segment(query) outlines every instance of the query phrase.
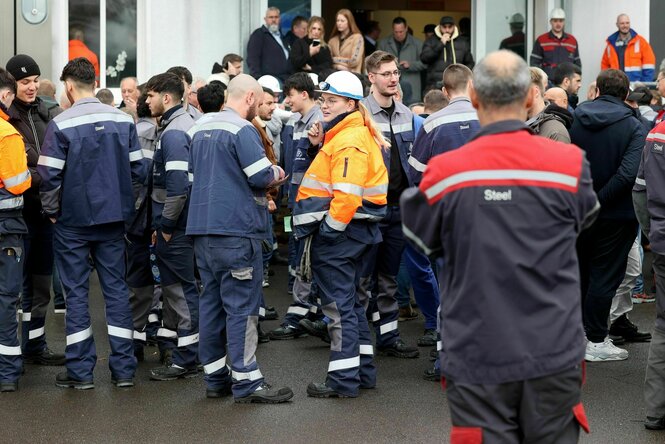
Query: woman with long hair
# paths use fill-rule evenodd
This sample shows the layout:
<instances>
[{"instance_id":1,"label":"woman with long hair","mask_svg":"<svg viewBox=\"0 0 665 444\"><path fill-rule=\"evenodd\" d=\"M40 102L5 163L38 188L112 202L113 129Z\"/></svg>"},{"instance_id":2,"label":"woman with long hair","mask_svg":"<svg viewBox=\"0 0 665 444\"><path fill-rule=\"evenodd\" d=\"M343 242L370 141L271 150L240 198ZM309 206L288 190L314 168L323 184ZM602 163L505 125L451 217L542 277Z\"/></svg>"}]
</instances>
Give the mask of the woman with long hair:
<instances>
[{"instance_id":1,"label":"woman with long hair","mask_svg":"<svg viewBox=\"0 0 665 444\"><path fill-rule=\"evenodd\" d=\"M294 213L295 236L305 242L300 268L302 276L306 279L312 274L318 286L323 313L330 319L327 327L331 342L330 359L326 381L322 383L311 383L306 390L310 397L357 397L361 388L373 388L376 383L376 371L373 361L372 340L364 307L359 298L361 265L364 257L381 238L378 223L386 214L388 176L381 151L389 146L368 110L359 102L363 97L363 87L357 76L350 72L338 71L321 83L323 123L317 121L309 130L310 152L316 156L305 174L298 191Z\"/></svg>"},{"instance_id":2,"label":"woman with long hair","mask_svg":"<svg viewBox=\"0 0 665 444\"><path fill-rule=\"evenodd\" d=\"M336 25L331 35L329 42L333 63L333 68L340 70L361 73L364 56L364 38L358 27L350 10L346 9L340 9L336 15Z\"/></svg>"},{"instance_id":3,"label":"woman with long hair","mask_svg":"<svg viewBox=\"0 0 665 444\"><path fill-rule=\"evenodd\" d=\"M296 71L312 72L318 74L325 70L331 69L333 64L330 48L324 39L325 27L324 19L317 16L312 16L308 23L308 34L305 38L296 40L292 45L289 58L293 66Z\"/></svg>"}]
</instances>

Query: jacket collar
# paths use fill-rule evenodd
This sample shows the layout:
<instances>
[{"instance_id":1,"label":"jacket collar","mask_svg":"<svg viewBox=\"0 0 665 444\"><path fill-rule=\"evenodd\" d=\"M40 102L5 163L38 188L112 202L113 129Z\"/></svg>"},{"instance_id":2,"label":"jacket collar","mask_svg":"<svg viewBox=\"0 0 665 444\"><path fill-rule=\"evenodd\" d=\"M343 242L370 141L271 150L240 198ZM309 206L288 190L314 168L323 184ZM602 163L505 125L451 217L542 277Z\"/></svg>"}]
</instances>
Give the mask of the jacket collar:
<instances>
[{"instance_id":1,"label":"jacket collar","mask_svg":"<svg viewBox=\"0 0 665 444\"><path fill-rule=\"evenodd\" d=\"M550 30L548 33L551 38L554 39L560 40L564 40L569 37L569 33L568 35L565 31L561 33L563 34L562 35L560 39L555 35L551 29Z\"/></svg>"},{"instance_id":2,"label":"jacket collar","mask_svg":"<svg viewBox=\"0 0 665 444\"><path fill-rule=\"evenodd\" d=\"M372 114L373 115L377 115L382 112L385 112L381 106L377 102L371 93L363 101L363 103ZM402 113L411 112L408 108L400 102L393 100L395 105L394 114L398 114Z\"/></svg>"},{"instance_id":3,"label":"jacket collar","mask_svg":"<svg viewBox=\"0 0 665 444\"><path fill-rule=\"evenodd\" d=\"M10 118L6 111L6 109L4 105L2 104L0 104L0 118L6 121L8 121Z\"/></svg>"},{"instance_id":4,"label":"jacket collar","mask_svg":"<svg viewBox=\"0 0 665 444\"><path fill-rule=\"evenodd\" d=\"M457 26L455 25L452 37L451 36L451 40L452 40L456 39L459 35L459 30ZM440 30L440 25L437 25L435 29L435 34L439 39L444 36L443 35Z\"/></svg>"},{"instance_id":5,"label":"jacket collar","mask_svg":"<svg viewBox=\"0 0 665 444\"><path fill-rule=\"evenodd\" d=\"M93 103L102 103L95 97L88 97L77 100L72 106L73 107Z\"/></svg>"},{"instance_id":6,"label":"jacket collar","mask_svg":"<svg viewBox=\"0 0 665 444\"><path fill-rule=\"evenodd\" d=\"M469 141L470 142L481 137L503 133L507 133L519 131L527 131L531 134L534 134L532 130L523 122L519 120L504 120L487 125L481 128Z\"/></svg>"},{"instance_id":7,"label":"jacket collar","mask_svg":"<svg viewBox=\"0 0 665 444\"><path fill-rule=\"evenodd\" d=\"M344 129L351 127L359 127L364 126L364 121L362 115L357 111L353 111L342 118L342 120L333 125L331 128L326 131L324 143L328 143L334 136Z\"/></svg>"},{"instance_id":8,"label":"jacket collar","mask_svg":"<svg viewBox=\"0 0 665 444\"><path fill-rule=\"evenodd\" d=\"M160 126L165 127L173 120L178 116L186 113L182 105L177 105L166 111L162 116Z\"/></svg>"}]
</instances>

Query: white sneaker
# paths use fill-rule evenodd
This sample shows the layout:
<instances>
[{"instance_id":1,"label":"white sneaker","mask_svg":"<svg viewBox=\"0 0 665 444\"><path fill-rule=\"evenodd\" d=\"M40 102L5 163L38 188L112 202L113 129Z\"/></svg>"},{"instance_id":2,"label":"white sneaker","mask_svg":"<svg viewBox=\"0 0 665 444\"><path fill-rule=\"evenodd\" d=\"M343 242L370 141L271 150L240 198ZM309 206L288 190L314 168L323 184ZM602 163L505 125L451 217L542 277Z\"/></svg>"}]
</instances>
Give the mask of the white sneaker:
<instances>
[{"instance_id":1,"label":"white sneaker","mask_svg":"<svg viewBox=\"0 0 665 444\"><path fill-rule=\"evenodd\" d=\"M628 358L628 351L624 349L615 346L607 336L604 341L605 342L596 343L588 341L586 346L585 359L587 361L596 362L613 361L624 360Z\"/></svg>"}]
</instances>

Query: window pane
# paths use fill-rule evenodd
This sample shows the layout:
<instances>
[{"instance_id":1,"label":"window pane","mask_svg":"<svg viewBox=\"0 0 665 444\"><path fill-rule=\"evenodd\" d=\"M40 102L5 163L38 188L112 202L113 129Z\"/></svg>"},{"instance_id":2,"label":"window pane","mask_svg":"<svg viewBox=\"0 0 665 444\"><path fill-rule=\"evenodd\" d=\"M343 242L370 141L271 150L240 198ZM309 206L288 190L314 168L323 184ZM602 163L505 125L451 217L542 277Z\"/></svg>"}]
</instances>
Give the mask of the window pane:
<instances>
[{"instance_id":1,"label":"window pane","mask_svg":"<svg viewBox=\"0 0 665 444\"><path fill-rule=\"evenodd\" d=\"M487 28L485 33L487 53L500 49L508 49L515 52L527 60L525 35L526 29L526 0L494 0L487 2Z\"/></svg>"},{"instance_id":2,"label":"window pane","mask_svg":"<svg viewBox=\"0 0 665 444\"><path fill-rule=\"evenodd\" d=\"M106 15L106 87L118 87L122 78L136 75L137 33L137 0L107 0Z\"/></svg>"},{"instance_id":3,"label":"window pane","mask_svg":"<svg viewBox=\"0 0 665 444\"><path fill-rule=\"evenodd\" d=\"M276 7L280 9L280 26L282 34L285 35L290 31L292 22L295 17L299 15L304 17L308 20L311 15L311 0L269 0L269 7Z\"/></svg>"},{"instance_id":4,"label":"window pane","mask_svg":"<svg viewBox=\"0 0 665 444\"><path fill-rule=\"evenodd\" d=\"M100 5L99 0L69 0L69 5L70 55L70 59L84 54L85 50L80 43L72 43L72 34L82 30L83 33L83 44L96 55L99 61L100 47L100 28L99 11ZM80 39L80 34L75 38Z\"/></svg>"}]
</instances>

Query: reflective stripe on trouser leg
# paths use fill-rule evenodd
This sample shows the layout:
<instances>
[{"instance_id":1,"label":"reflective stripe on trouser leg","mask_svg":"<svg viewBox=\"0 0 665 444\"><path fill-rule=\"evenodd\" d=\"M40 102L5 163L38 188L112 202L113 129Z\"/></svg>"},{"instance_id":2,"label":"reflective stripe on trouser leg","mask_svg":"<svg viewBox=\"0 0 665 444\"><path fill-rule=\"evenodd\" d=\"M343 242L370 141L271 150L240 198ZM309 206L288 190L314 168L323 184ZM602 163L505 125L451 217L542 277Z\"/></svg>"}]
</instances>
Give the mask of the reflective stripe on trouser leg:
<instances>
[{"instance_id":1,"label":"reflective stripe on trouser leg","mask_svg":"<svg viewBox=\"0 0 665 444\"><path fill-rule=\"evenodd\" d=\"M231 368L233 376L233 396L243 397L253 392L263 381L256 360L255 353L258 340L257 333L258 315L261 299L262 262L260 241L236 237L215 236L195 238L195 249L197 261L204 286L200 307L200 357L204 366L215 362L227 355L226 362ZM230 382L230 375L227 368L223 367L215 373L205 376L209 387L220 387ZM228 342L228 350L224 349Z\"/></svg>"},{"instance_id":2,"label":"reflective stripe on trouser leg","mask_svg":"<svg viewBox=\"0 0 665 444\"><path fill-rule=\"evenodd\" d=\"M27 355L41 353L46 346L45 331L45 319L50 299L51 275L41 275L31 274L30 279L31 283L30 287L31 295L28 303L24 304L24 312L30 312L30 318L28 322L23 322L22 327L22 334L23 352ZM37 254L37 250L32 252Z\"/></svg>"},{"instance_id":3,"label":"reflective stripe on trouser leg","mask_svg":"<svg viewBox=\"0 0 665 444\"><path fill-rule=\"evenodd\" d=\"M312 289L312 283L303 281L300 272L299 264L302 257L304 246L304 242L296 242L297 251L295 257L295 277L292 288L293 304L291 304L284 318L282 325L289 325L297 327L300 320L307 316L312 305L310 303L310 297Z\"/></svg>"},{"instance_id":4,"label":"reflective stripe on trouser leg","mask_svg":"<svg viewBox=\"0 0 665 444\"><path fill-rule=\"evenodd\" d=\"M23 266L22 258L23 246L22 236L14 234L4 234L0 240L1 253L0 258L0 273L5 279L0 280L0 382L13 382L19 379L23 367L20 347L17 335L18 324L16 316L19 294L21 289ZM14 249L14 255L9 255L7 249Z\"/></svg>"},{"instance_id":5,"label":"reflective stripe on trouser leg","mask_svg":"<svg viewBox=\"0 0 665 444\"><path fill-rule=\"evenodd\" d=\"M379 273L377 279L378 293L376 301L376 306L380 315L379 321L373 324L375 329L377 340L377 346L382 347L392 345L399 337L398 323L399 311L397 302L395 296L397 285L395 276L386 275Z\"/></svg>"},{"instance_id":6,"label":"reflective stripe on trouser leg","mask_svg":"<svg viewBox=\"0 0 665 444\"><path fill-rule=\"evenodd\" d=\"M173 363L184 368L191 368L196 366L198 351L199 294L194 275L194 253L192 240L184 234L183 230L176 230L167 244L159 233L156 249L157 263L160 273L164 306L163 322L165 327L177 331L178 338L172 357Z\"/></svg>"},{"instance_id":7,"label":"reflective stripe on trouser leg","mask_svg":"<svg viewBox=\"0 0 665 444\"><path fill-rule=\"evenodd\" d=\"M358 275L359 261L368 246L348 238L332 245L322 240L316 233L312 243L312 268L322 302L323 313L330 319L328 329L331 339L331 349L326 384L337 392L351 396L357 396L361 383L360 370L361 362L359 333L362 328L361 324L365 314L357 294L359 280ZM364 333L364 345L369 345L369 332L368 326ZM367 365L370 361L366 354L362 361ZM372 369L367 368L368 378ZM363 351L367 353L367 348L363 346Z\"/></svg>"},{"instance_id":8,"label":"reflective stripe on trouser leg","mask_svg":"<svg viewBox=\"0 0 665 444\"><path fill-rule=\"evenodd\" d=\"M134 354L132 313L129 301L129 291L125 279L125 254L124 227L122 223L116 231L110 230L109 234L100 233L104 238L96 242L92 251L92 256L95 264L106 306L106 318L111 349L109 357L109 365L113 377L117 379L130 379L134 376L137 364Z\"/></svg>"}]
</instances>

